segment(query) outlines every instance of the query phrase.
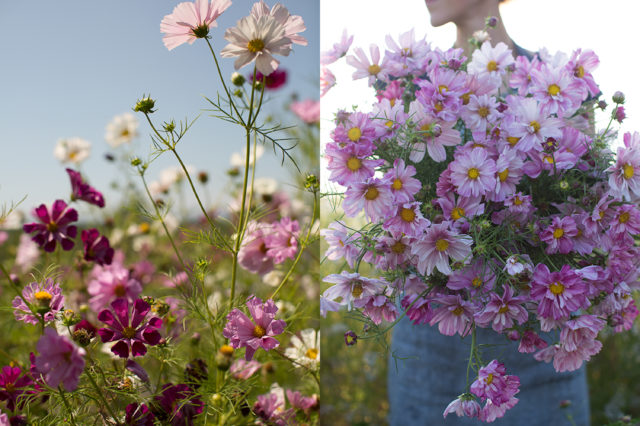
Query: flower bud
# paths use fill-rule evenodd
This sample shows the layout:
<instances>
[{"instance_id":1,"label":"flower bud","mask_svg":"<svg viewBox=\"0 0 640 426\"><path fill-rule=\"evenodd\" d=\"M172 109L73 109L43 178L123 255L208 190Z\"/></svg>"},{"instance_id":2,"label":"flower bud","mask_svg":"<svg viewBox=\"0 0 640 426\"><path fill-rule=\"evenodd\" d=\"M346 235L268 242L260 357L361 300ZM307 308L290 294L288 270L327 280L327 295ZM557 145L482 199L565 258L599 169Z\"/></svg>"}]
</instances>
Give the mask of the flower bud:
<instances>
[{"instance_id":1,"label":"flower bud","mask_svg":"<svg viewBox=\"0 0 640 426\"><path fill-rule=\"evenodd\" d=\"M73 340L81 346L84 347L88 346L90 344L93 337L86 329L82 328L78 329L76 329L72 334L72 336Z\"/></svg>"},{"instance_id":2,"label":"flower bud","mask_svg":"<svg viewBox=\"0 0 640 426\"><path fill-rule=\"evenodd\" d=\"M136 157L131 160L131 165L134 167L136 167L142 164L142 161L138 158Z\"/></svg>"},{"instance_id":3,"label":"flower bud","mask_svg":"<svg viewBox=\"0 0 640 426\"><path fill-rule=\"evenodd\" d=\"M174 122L172 121L167 123L166 124L165 122L163 127L166 132L173 132L173 131L175 128L176 127Z\"/></svg>"},{"instance_id":4,"label":"flower bud","mask_svg":"<svg viewBox=\"0 0 640 426\"><path fill-rule=\"evenodd\" d=\"M356 344L357 342L357 335L352 331L350 330L344 333L345 344L348 346L352 346Z\"/></svg>"},{"instance_id":5,"label":"flower bud","mask_svg":"<svg viewBox=\"0 0 640 426\"><path fill-rule=\"evenodd\" d=\"M231 76L231 82L236 86L242 86L246 81L245 77L241 74L237 72L234 72Z\"/></svg>"},{"instance_id":6,"label":"flower bud","mask_svg":"<svg viewBox=\"0 0 640 426\"><path fill-rule=\"evenodd\" d=\"M498 18L495 16L489 16L491 17L487 17L485 21L486 26L490 28L495 28L498 22Z\"/></svg>"},{"instance_id":7,"label":"flower bud","mask_svg":"<svg viewBox=\"0 0 640 426\"><path fill-rule=\"evenodd\" d=\"M81 317L71 309L67 309L63 311L62 315L62 319L63 325L67 326L71 326L76 324L80 322L81 321Z\"/></svg>"},{"instance_id":8,"label":"flower bud","mask_svg":"<svg viewBox=\"0 0 640 426\"><path fill-rule=\"evenodd\" d=\"M199 172L197 177L200 183L205 184L208 182L209 178L208 173L207 173L203 171Z\"/></svg>"},{"instance_id":9,"label":"flower bud","mask_svg":"<svg viewBox=\"0 0 640 426\"><path fill-rule=\"evenodd\" d=\"M620 91L616 91L613 96L612 98L613 102L619 104L623 104L625 101L625 97L624 93Z\"/></svg>"},{"instance_id":10,"label":"flower bud","mask_svg":"<svg viewBox=\"0 0 640 426\"><path fill-rule=\"evenodd\" d=\"M606 101L602 100L600 100L597 105L601 110L605 110L607 106L607 105Z\"/></svg>"},{"instance_id":11,"label":"flower bud","mask_svg":"<svg viewBox=\"0 0 640 426\"><path fill-rule=\"evenodd\" d=\"M319 182L316 175L314 174L308 174L305 180L305 185L304 183L305 189L306 189L311 192L316 192L319 188Z\"/></svg>"},{"instance_id":12,"label":"flower bud","mask_svg":"<svg viewBox=\"0 0 640 426\"><path fill-rule=\"evenodd\" d=\"M612 115L614 119L620 123L626 118L626 114L625 110L623 106L619 106L613 111Z\"/></svg>"},{"instance_id":13,"label":"flower bud","mask_svg":"<svg viewBox=\"0 0 640 426\"><path fill-rule=\"evenodd\" d=\"M143 97L143 98L137 101L135 106L133 108L135 112L141 112L145 114L147 114L155 112L153 109L155 105L155 101L149 97Z\"/></svg>"}]
</instances>

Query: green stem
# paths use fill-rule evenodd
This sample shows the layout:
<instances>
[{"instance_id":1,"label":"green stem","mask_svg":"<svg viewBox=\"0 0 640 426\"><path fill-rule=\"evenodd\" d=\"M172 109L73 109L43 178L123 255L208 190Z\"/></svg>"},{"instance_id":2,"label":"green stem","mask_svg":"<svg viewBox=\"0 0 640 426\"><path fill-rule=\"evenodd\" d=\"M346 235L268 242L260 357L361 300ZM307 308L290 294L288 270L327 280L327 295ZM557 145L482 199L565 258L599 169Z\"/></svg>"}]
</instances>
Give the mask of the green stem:
<instances>
[{"instance_id":1,"label":"green stem","mask_svg":"<svg viewBox=\"0 0 640 426\"><path fill-rule=\"evenodd\" d=\"M66 409L69 414L71 424L75 426L76 424L71 408L65 396L64 389L63 391L62 385L59 385L58 388L60 394Z\"/></svg>"},{"instance_id":2,"label":"green stem","mask_svg":"<svg viewBox=\"0 0 640 426\"><path fill-rule=\"evenodd\" d=\"M222 75L218 60L208 38L204 38L207 43L214 59L220 80L223 86L229 100L229 102L233 109L237 114L239 119L243 126L246 126L246 124L232 99L232 97L226 85L225 80Z\"/></svg>"},{"instance_id":3,"label":"green stem","mask_svg":"<svg viewBox=\"0 0 640 426\"><path fill-rule=\"evenodd\" d=\"M471 348L467 367L466 376L466 392L470 392L469 375L473 359L474 359L476 343L476 330L475 325L473 325L472 336Z\"/></svg>"},{"instance_id":4,"label":"green stem","mask_svg":"<svg viewBox=\"0 0 640 426\"><path fill-rule=\"evenodd\" d=\"M117 425L121 425L117 417L109 404L103 394L102 391L95 381L88 369L87 368L86 374L93 387L94 387L98 395L105 407L109 414L113 419Z\"/></svg>"}]
</instances>

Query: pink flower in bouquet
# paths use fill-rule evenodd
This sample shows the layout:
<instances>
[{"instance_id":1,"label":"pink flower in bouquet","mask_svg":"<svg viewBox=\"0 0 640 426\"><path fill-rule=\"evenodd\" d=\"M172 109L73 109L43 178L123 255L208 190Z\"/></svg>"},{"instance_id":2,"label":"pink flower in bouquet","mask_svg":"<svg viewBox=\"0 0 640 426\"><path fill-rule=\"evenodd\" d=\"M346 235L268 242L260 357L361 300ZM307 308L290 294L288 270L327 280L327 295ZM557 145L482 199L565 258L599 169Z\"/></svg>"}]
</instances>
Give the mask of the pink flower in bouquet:
<instances>
[{"instance_id":1,"label":"pink flower in bouquet","mask_svg":"<svg viewBox=\"0 0 640 426\"><path fill-rule=\"evenodd\" d=\"M21 367L15 366L4 366L0 374L0 401L7 401L6 406L8 410L13 411L17 408L21 409L28 400L28 395L36 393L33 389L34 382L29 372L22 373Z\"/></svg>"},{"instance_id":2,"label":"pink flower in bouquet","mask_svg":"<svg viewBox=\"0 0 640 426\"><path fill-rule=\"evenodd\" d=\"M275 59L273 55L288 56L291 51L294 34L287 31L291 30L288 19L290 16L285 8L278 4L278 8L282 14L274 15L264 13L263 3L254 4L251 15L245 17L238 21L237 26L226 30L224 38L230 43L221 50L221 56L226 58L237 57L234 66L236 70L241 68L254 61L257 69L264 75L269 75L279 67L279 61ZM300 43L304 38L300 37L297 42ZM303 24L301 18L299 24Z\"/></svg>"},{"instance_id":3,"label":"pink flower in bouquet","mask_svg":"<svg viewBox=\"0 0 640 426\"><path fill-rule=\"evenodd\" d=\"M157 410L156 415L161 419L165 419L167 424L174 426L190 426L194 424L194 418L203 412L204 408L204 404L197 394L186 384L177 384L167 383L162 386L161 394L154 397L154 402Z\"/></svg>"},{"instance_id":4,"label":"pink flower in bouquet","mask_svg":"<svg viewBox=\"0 0 640 426\"><path fill-rule=\"evenodd\" d=\"M522 353L532 353L537 351L537 350L546 348L548 346L547 342L532 330L526 330L522 335L521 341L518 347L518 351Z\"/></svg>"},{"instance_id":5,"label":"pink flower in bouquet","mask_svg":"<svg viewBox=\"0 0 640 426\"><path fill-rule=\"evenodd\" d=\"M479 417L480 413L482 409L479 403L475 399L472 395L468 394L463 394L454 400L450 402L446 408L443 413L443 418L450 414L455 413L458 417L465 416L470 418Z\"/></svg>"},{"instance_id":6,"label":"pink flower in bouquet","mask_svg":"<svg viewBox=\"0 0 640 426\"><path fill-rule=\"evenodd\" d=\"M344 147L340 147L337 143L329 143L326 148L325 155L328 162L327 169L330 173L328 179L341 185L348 186L354 183L363 181L374 176L375 168L383 164L384 160L379 159L377 160L367 159L369 148L363 145L353 144L348 144Z\"/></svg>"},{"instance_id":7,"label":"pink flower in bouquet","mask_svg":"<svg viewBox=\"0 0 640 426\"><path fill-rule=\"evenodd\" d=\"M602 347L602 343L596 339L599 332L603 329L606 324L604 320L592 315L581 315L580 317L567 321L564 325L560 334L560 346L553 359L554 367L558 372L573 371L577 369L582 365L583 361L588 361L590 357L598 353Z\"/></svg>"},{"instance_id":8,"label":"pink flower in bouquet","mask_svg":"<svg viewBox=\"0 0 640 426\"><path fill-rule=\"evenodd\" d=\"M151 308L149 304L140 298L134 301L130 316L129 310L130 304L126 298L119 298L111 303L111 309L104 309L98 315L98 320L105 323L107 327L99 329L98 333L103 343L118 342L110 348L113 353L122 358L128 358L130 353L133 357L146 355L147 350L146 345L155 346L160 342L161 338L160 334L157 330L162 326L162 319L154 316L146 319Z\"/></svg>"},{"instance_id":9,"label":"pink flower in bouquet","mask_svg":"<svg viewBox=\"0 0 640 426\"><path fill-rule=\"evenodd\" d=\"M284 409L286 403L283 389L275 384L274 385L269 393L257 396L257 400L252 409L254 414L262 420L266 421L266 424L277 426L286 426L294 423L295 413L293 409Z\"/></svg>"},{"instance_id":10,"label":"pink flower in bouquet","mask_svg":"<svg viewBox=\"0 0 640 426\"><path fill-rule=\"evenodd\" d=\"M431 304L434 300L430 298L421 297L417 294L411 294L404 297L401 302L401 305L405 311L408 319L411 320L414 325L429 323L433 317L434 312Z\"/></svg>"},{"instance_id":11,"label":"pink flower in bouquet","mask_svg":"<svg viewBox=\"0 0 640 426\"><path fill-rule=\"evenodd\" d=\"M36 347L39 354L35 359L35 366L39 374L41 374L46 384L53 388L57 388L60 384L68 391L73 391L77 389L80 376L84 369L85 363L84 357L86 353L84 349L78 347L70 340L67 337L58 335L54 329L50 328L46 328L43 335L38 342Z\"/></svg>"},{"instance_id":12,"label":"pink flower in bouquet","mask_svg":"<svg viewBox=\"0 0 640 426\"><path fill-rule=\"evenodd\" d=\"M504 201L507 197L515 194L516 190L516 186L520 181L523 175L523 162L516 150L504 149L496 161L496 184L495 191L488 194L488 198L495 202Z\"/></svg>"},{"instance_id":13,"label":"pink flower in bouquet","mask_svg":"<svg viewBox=\"0 0 640 426\"><path fill-rule=\"evenodd\" d=\"M520 254L518 255L512 255L506 260L505 265L503 270L507 272L509 275L514 276L521 274L525 272L532 273L533 271L533 264L530 258L527 254Z\"/></svg>"},{"instance_id":14,"label":"pink flower in bouquet","mask_svg":"<svg viewBox=\"0 0 640 426\"><path fill-rule=\"evenodd\" d=\"M267 249L266 255L274 259L274 263L278 264L282 263L287 259L293 259L298 249L298 243L297 238L300 231L298 222L288 217L284 217L278 222L274 222L271 227L271 232L267 233L264 238L264 242Z\"/></svg>"},{"instance_id":15,"label":"pink flower in bouquet","mask_svg":"<svg viewBox=\"0 0 640 426\"><path fill-rule=\"evenodd\" d=\"M322 67L320 80L321 96L324 96L336 83L335 75L326 67Z\"/></svg>"},{"instance_id":16,"label":"pink flower in bouquet","mask_svg":"<svg viewBox=\"0 0 640 426\"><path fill-rule=\"evenodd\" d=\"M427 53L430 51L428 43L425 42L424 37L421 41L416 39L414 33L414 28L408 31L399 35L397 44L390 35L385 36L385 41L389 49L386 52L385 56L389 61L390 74L397 77L408 75L420 70L423 65Z\"/></svg>"},{"instance_id":17,"label":"pink flower in bouquet","mask_svg":"<svg viewBox=\"0 0 640 426\"><path fill-rule=\"evenodd\" d=\"M430 221L428 219L424 218L420 210L421 203L418 202L399 204L395 215L389 217L383 224L383 228L391 234L395 236L404 234L409 236L418 237L423 234L424 230L430 225Z\"/></svg>"},{"instance_id":18,"label":"pink flower in bouquet","mask_svg":"<svg viewBox=\"0 0 640 426\"><path fill-rule=\"evenodd\" d=\"M66 169L70 179L72 189L71 200L82 200L102 208L105 204L102 193L96 190L84 181L80 173L69 168Z\"/></svg>"},{"instance_id":19,"label":"pink flower in bouquet","mask_svg":"<svg viewBox=\"0 0 640 426\"><path fill-rule=\"evenodd\" d=\"M433 302L441 305L433 311L433 316L429 323L432 326L437 323L440 333L444 335L451 336L457 333L464 338L471 330L474 312L471 303L463 299L459 293L455 295L445 295L434 298Z\"/></svg>"},{"instance_id":20,"label":"pink flower in bouquet","mask_svg":"<svg viewBox=\"0 0 640 426\"><path fill-rule=\"evenodd\" d=\"M33 215L38 218L41 223L32 223L23 225L24 232L29 234L35 231L36 235L31 238L35 242L47 252L53 252L56 247L56 243L59 242L64 250L68 251L72 249L74 245L73 239L76 235L77 229L75 225L70 225L70 223L78 220L78 215L75 209L67 207L67 204L62 200L56 200L52 206L51 211L43 204L42 204L34 210Z\"/></svg>"},{"instance_id":21,"label":"pink flower in bouquet","mask_svg":"<svg viewBox=\"0 0 640 426\"><path fill-rule=\"evenodd\" d=\"M310 124L319 123L320 117L320 102L316 100L312 99L308 99L303 101L297 102L293 102L290 106L291 111L295 113L304 123Z\"/></svg>"},{"instance_id":22,"label":"pink flower in bouquet","mask_svg":"<svg viewBox=\"0 0 640 426\"><path fill-rule=\"evenodd\" d=\"M611 320L613 326L616 333L622 332L624 330L628 331L633 327L634 321L639 314L638 310L633 299L620 311L612 315Z\"/></svg>"},{"instance_id":23,"label":"pink flower in bouquet","mask_svg":"<svg viewBox=\"0 0 640 426\"><path fill-rule=\"evenodd\" d=\"M376 251L380 254L376 259L376 266L381 269L386 270L396 269L406 265L410 258L410 247L416 239L402 234L396 235L383 235L376 239Z\"/></svg>"},{"instance_id":24,"label":"pink flower in bouquet","mask_svg":"<svg viewBox=\"0 0 640 426\"><path fill-rule=\"evenodd\" d=\"M334 43L331 49L327 51L322 52L320 61L322 65L329 65L334 62L346 55L353 41L354 36L348 36L346 27L343 31L340 41L338 43Z\"/></svg>"},{"instance_id":25,"label":"pink flower in bouquet","mask_svg":"<svg viewBox=\"0 0 640 426\"><path fill-rule=\"evenodd\" d=\"M378 46L372 44L370 47L370 52L371 60L369 60L364 52L361 48L354 48L354 55L347 56L346 60L349 65L355 67L356 69L352 76L353 80L356 80L362 78L368 78L368 85L372 86L376 80L386 80L390 70L388 66L386 56L380 63L380 52Z\"/></svg>"},{"instance_id":26,"label":"pink flower in bouquet","mask_svg":"<svg viewBox=\"0 0 640 426\"><path fill-rule=\"evenodd\" d=\"M550 272L548 267L544 264L540 263L535 268L532 279L530 296L534 300L539 302L537 313L542 317L557 320L568 318L571 313L585 307L590 306L585 294L586 290L585 284L579 275L568 265L564 265L560 271Z\"/></svg>"},{"instance_id":27,"label":"pink flower in bouquet","mask_svg":"<svg viewBox=\"0 0 640 426\"><path fill-rule=\"evenodd\" d=\"M363 309L362 313L371 320L374 324L378 325L384 320L391 323L396 320L398 314L398 310L393 301L384 295L378 295L367 298L361 298L354 301L354 307Z\"/></svg>"},{"instance_id":28,"label":"pink flower in bouquet","mask_svg":"<svg viewBox=\"0 0 640 426\"><path fill-rule=\"evenodd\" d=\"M489 41L485 41L480 48L474 51L472 55L472 59L467 68L469 74L488 74L492 79L497 79L506 74L507 69L515 62L511 51L505 43L499 42L494 48Z\"/></svg>"},{"instance_id":29,"label":"pink flower in bouquet","mask_svg":"<svg viewBox=\"0 0 640 426\"><path fill-rule=\"evenodd\" d=\"M559 253L565 254L570 252L573 248L573 238L577 236L578 232L574 219L570 216L566 216L561 218L558 216L554 216L550 225L543 230L539 235L541 241L546 243L547 246L545 250L547 254Z\"/></svg>"},{"instance_id":30,"label":"pink flower in bouquet","mask_svg":"<svg viewBox=\"0 0 640 426\"><path fill-rule=\"evenodd\" d=\"M236 359L231 365L229 369L229 374L236 379L241 380L246 380L252 376L255 372L259 370L262 364L259 362L254 360L248 361L244 359Z\"/></svg>"},{"instance_id":31,"label":"pink flower in bouquet","mask_svg":"<svg viewBox=\"0 0 640 426\"><path fill-rule=\"evenodd\" d=\"M553 138L560 139L563 135L561 130L563 123L561 119L552 117L542 112L541 107L536 99L532 98L525 98L507 97L507 101L515 116L515 120L509 132L513 138L519 138L513 147L523 152L529 152L530 150L541 151L543 142L549 138Z\"/></svg>"},{"instance_id":32,"label":"pink flower in bouquet","mask_svg":"<svg viewBox=\"0 0 640 426\"><path fill-rule=\"evenodd\" d=\"M363 182L355 183L346 190L343 204L343 208L346 215L350 217L356 217L364 207L366 216L372 221L377 221L386 218L393 210L393 195L391 191L390 186L386 180L374 178L370 178Z\"/></svg>"},{"instance_id":33,"label":"pink flower in bouquet","mask_svg":"<svg viewBox=\"0 0 640 426\"><path fill-rule=\"evenodd\" d=\"M490 262L483 261L482 259L477 259L470 265L465 266L464 268L455 270L449 277L446 286L453 290L469 289L471 296L493 289L496 281L496 276L492 269Z\"/></svg>"},{"instance_id":34,"label":"pink flower in bouquet","mask_svg":"<svg viewBox=\"0 0 640 426\"><path fill-rule=\"evenodd\" d=\"M325 254L326 258L334 261L344 258L348 265L352 268L360 250L355 244L357 237L355 234L350 236L348 233L348 228L343 224L339 222L333 222L325 229L320 230L320 235L323 236L328 245L328 248Z\"/></svg>"},{"instance_id":35,"label":"pink flower in bouquet","mask_svg":"<svg viewBox=\"0 0 640 426\"><path fill-rule=\"evenodd\" d=\"M610 193L614 196L623 197L627 200L631 200L634 197L640 197L640 147L634 148L621 147L617 149L616 163L605 170L610 173L609 178Z\"/></svg>"},{"instance_id":36,"label":"pink flower in bouquet","mask_svg":"<svg viewBox=\"0 0 640 426\"><path fill-rule=\"evenodd\" d=\"M411 147L410 160L416 163L420 162L424 157L426 150L431 158L437 162L443 162L446 158L445 146L455 146L459 144L461 140L459 131L453 128L456 122L447 122L433 117L420 102L411 102L409 110L409 115L419 131L423 132L417 140L412 143Z\"/></svg>"},{"instance_id":37,"label":"pink flower in bouquet","mask_svg":"<svg viewBox=\"0 0 640 426\"><path fill-rule=\"evenodd\" d=\"M496 183L495 175L497 170L495 161L489 157L484 149L480 148L473 149L456 155L455 160L450 164L451 172L451 181L456 187L459 194L464 197L475 196L480 196L495 189Z\"/></svg>"},{"instance_id":38,"label":"pink flower in bouquet","mask_svg":"<svg viewBox=\"0 0 640 426\"><path fill-rule=\"evenodd\" d=\"M481 201L481 197L464 197L460 196L456 197L455 193L450 192L443 197L438 198L437 201L441 208L446 219L456 222L466 222L467 218L471 218L484 213L484 205Z\"/></svg>"},{"instance_id":39,"label":"pink flower in bouquet","mask_svg":"<svg viewBox=\"0 0 640 426\"><path fill-rule=\"evenodd\" d=\"M160 27L161 32L165 34L162 40L169 51L180 45L186 43L192 44L198 38L205 38L209 33L210 28L218 26L216 20L231 4L230 0L197 0L194 2L185 2L178 4L170 15L166 15L161 22Z\"/></svg>"},{"instance_id":40,"label":"pink flower in bouquet","mask_svg":"<svg viewBox=\"0 0 640 426\"><path fill-rule=\"evenodd\" d=\"M489 364L481 368L478 372L478 377L472 384L470 388L470 392L487 402L479 416L481 421L491 422L505 414L506 410L512 408L519 400L513 396L519 392L520 381L517 376L507 375L504 365L493 359Z\"/></svg>"},{"instance_id":41,"label":"pink flower in bouquet","mask_svg":"<svg viewBox=\"0 0 640 426\"><path fill-rule=\"evenodd\" d=\"M87 286L88 293L92 296L89 301L92 310L98 312L109 305L113 301L119 298L126 298L129 302L133 303L142 291L142 287L139 281L131 277L129 270L119 263L114 263L108 268L103 268L99 270L95 270Z\"/></svg>"},{"instance_id":42,"label":"pink flower in bouquet","mask_svg":"<svg viewBox=\"0 0 640 426\"><path fill-rule=\"evenodd\" d=\"M284 330L286 323L282 320L275 320L274 318L278 309L273 300L269 299L264 303L258 298L254 296L248 299L246 304L255 323L245 314L237 308L232 310L227 316L228 321L223 331L223 336L230 340L230 345L235 348L246 347L245 358L249 362L253 357L255 351L261 347L265 350L268 351L279 346L279 341L272 336L280 335Z\"/></svg>"},{"instance_id":43,"label":"pink flower in bouquet","mask_svg":"<svg viewBox=\"0 0 640 426\"><path fill-rule=\"evenodd\" d=\"M322 298L333 301L340 299L337 303L341 305L347 305L349 310L354 301L359 299L368 298L382 293L386 285L385 281L363 277L357 273L351 273L344 271L340 274L333 274L326 276L322 281L335 284L323 292Z\"/></svg>"},{"instance_id":44,"label":"pink flower in bouquet","mask_svg":"<svg viewBox=\"0 0 640 426\"><path fill-rule=\"evenodd\" d=\"M513 289L509 286L505 286L502 298L494 292L490 293L490 299L481 312L475 314L475 319L477 324L484 327L490 325L496 332L501 333L506 329L512 328L516 322L520 325L528 320L528 311L521 305L528 299L521 296L513 296Z\"/></svg>"},{"instance_id":45,"label":"pink flower in bouquet","mask_svg":"<svg viewBox=\"0 0 640 426\"><path fill-rule=\"evenodd\" d=\"M538 70L535 69L531 71L532 79L532 83L531 91L535 99L539 101L543 113L548 114L557 114L558 117L571 116L587 96L587 90L580 80L574 79L564 68L552 68L545 64Z\"/></svg>"},{"instance_id":46,"label":"pink flower in bouquet","mask_svg":"<svg viewBox=\"0 0 640 426\"><path fill-rule=\"evenodd\" d=\"M42 282L33 282L25 286L22 292L22 297L16 296L13 300L12 304L16 320L36 325L39 324L39 318L44 318L44 322L54 321L57 313L63 308L64 302L64 297L60 285L50 278ZM25 302L25 299L35 309L38 315L36 316Z\"/></svg>"},{"instance_id":47,"label":"pink flower in bouquet","mask_svg":"<svg viewBox=\"0 0 640 426\"><path fill-rule=\"evenodd\" d=\"M640 212L635 205L629 204L623 204L614 208L614 216L610 224L610 232L615 235L621 234L626 235L636 235L640 234Z\"/></svg>"},{"instance_id":48,"label":"pink flower in bouquet","mask_svg":"<svg viewBox=\"0 0 640 426\"><path fill-rule=\"evenodd\" d=\"M81 233L81 238L84 248L84 259L87 261L93 261L100 265L109 265L112 261L114 253L114 249L109 244L109 240L103 235L101 235L97 229L93 228L88 230L83 230Z\"/></svg>"},{"instance_id":49,"label":"pink flower in bouquet","mask_svg":"<svg viewBox=\"0 0 640 426\"><path fill-rule=\"evenodd\" d=\"M266 236L271 232L271 226L261 222L251 221L247 226L246 234L239 252L238 257L239 264L245 269L253 273L263 275L274 269L274 263L273 259L267 255L267 249L265 241Z\"/></svg>"},{"instance_id":50,"label":"pink flower in bouquet","mask_svg":"<svg viewBox=\"0 0 640 426\"><path fill-rule=\"evenodd\" d=\"M473 242L472 238L467 235L461 235L454 231L450 230L447 221L439 224L432 224L426 231L424 236L412 246L411 251L416 258L416 266L419 272L424 275L430 275L434 269L438 269L442 273L449 276L452 272L449 262L449 257L455 261L465 262L469 260L471 256L471 246Z\"/></svg>"},{"instance_id":51,"label":"pink flower in bouquet","mask_svg":"<svg viewBox=\"0 0 640 426\"><path fill-rule=\"evenodd\" d=\"M396 203L405 203L414 201L414 196L421 188L421 184L419 180L414 178L416 171L415 167L411 165L406 166L404 160L399 158L394 160L393 167L383 177L390 182L393 196Z\"/></svg>"},{"instance_id":52,"label":"pink flower in bouquet","mask_svg":"<svg viewBox=\"0 0 640 426\"><path fill-rule=\"evenodd\" d=\"M366 114L358 112L350 113L347 119L339 123L342 125L338 125L331 135L334 141L349 144L353 143L367 147L367 156L371 153L374 147L373 142L376 136L376 129L372 119Z\"/></svg>"},{"instance_id":53,"label":"pink flower in bouquet","mask_svg":"<svg viewBox=\"0 0 640 426\"><path fill-rule=\"evenodd\" d=\"M378 90L376 94L379 103L373 107L375 108L379 108L385 105L392 107L403 107L396 109L398 117L394 114L387 115L386 117L392 119L397 122L405 120L397 119L400 117L406 120L406 115L403 111L404 107L401 103L404 92L404 88L400 80L394 80L387 83L386 87L382 90Z\"/></svg>"},{"instance_id":54,"label":"pink flower in bouquet","mask_svg":"<svg viewBox=\"0 0 640 426\"><path fill-rule=\"evenodd\" d=\"M287 389L286 391L286 395L293 409L297 409L303 411L307 415L315 408L317 408L319 404L318 396L316 394L307 397L303 396L299 391L294 391Z\"/></svg>"},{"instance_id":55,"label":"pink flower in bouquet","mask_svg":"<svg viewBox=\"0 0 640 426\"><path fill-rule=\"evenodd\" d=\"M525 56L518 56L515 60L515 70L510 74L509 81L510 88L511 87L518 90L518 95L524 97L529 94L532 83L531 70L534 69L539 69L540 63L536 55L531 61Z\"/></svg>"},{"instance_id":56,"label":"pink flower in bouquet","mask_svg":"<svg viewBox=\"0 0 640 426\"><path fill-rule=\"evenodd\" d=\"M568 62L565 67L572 75L586 87L591 97L595 97L600 91L598 86L593 79L592 73L599 64L598 56L591 50L576 49L572 54Z\"/></svg>"},{"instance_id":57,"label":"pink flower in bouquet","mask_svg":"<svg viewBox=\"0 0 640 426\"><path fill-rule=\"evenodd\" d=\"M474 131L486 131L488 126L492 126L501 118L502 114L497 110L498 104L496 98L485 94L486 95L471 95L468 104L463 107L461 111L461 115L464 120L467 127Z\"/></svg>"}]
</instances>

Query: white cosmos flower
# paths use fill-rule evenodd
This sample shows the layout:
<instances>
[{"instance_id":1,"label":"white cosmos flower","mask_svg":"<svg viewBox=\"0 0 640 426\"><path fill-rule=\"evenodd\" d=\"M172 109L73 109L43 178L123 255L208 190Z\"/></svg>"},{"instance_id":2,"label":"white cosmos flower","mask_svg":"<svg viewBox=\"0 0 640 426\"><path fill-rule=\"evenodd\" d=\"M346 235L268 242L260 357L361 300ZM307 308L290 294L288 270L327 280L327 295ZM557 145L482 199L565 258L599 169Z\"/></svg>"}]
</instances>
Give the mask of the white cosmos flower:
<instances>
[{"instance_id":1,"label":"white cosmos flower","mask_svg":"<svg viewBox=\"0 0 640 426\"><path fill-rule=\"evenodd\" d=\"M91 143L86 140L77 137L73 138L59 139L54 150L54 155L61 163L70 163L79 164L89 157L91 147Z\"/></svg>"},{"instance_id":2,"label":"white cosmos flower","mask_svg":"<svg viewBox=\"0 0 640 426\"><path fill-rule=\"evenodd\" d=\"M224 38L230 43L221 50L221 57L237 57L233 67L237 70L254 61L258 71L267 76L277 69L279 63L273 56L274 54L288 56L292 48L292 41L285 34L285 26L272 16L268 15L258 16L250 15L238 21L237 26L226 30Z\"/></svg>"},{"instance_id":3,"label":"white cosmos flower","mask_svg":"<svg viewBox=\"0 0 640 426\"><path fill-rule=\"evenodd\" d=\"M291 340L292 346L285 350L285 355L301 365L314 370L318 368L320 357L320 332L310 328L300 331L300 337L294 335Z\"/></svg>"},{"instance_id":4,"label":"white cosmos flower","mask_svg":"<svg viewBox=\"0 0 640 426\"><path fill-rule=\"evenodd\" d=\"M132 113L123 113L125 114L115 116L110 123L106 126L105 139L111 147L116 148L125 143L129 143L139 135L137 130L139 125L138 119Z\"/></svg>"},{"instance_id":5,"label":"white cosmos flower","mask_svg":"<svg viewBox=\"0 0 640 426\"><path fill-rule=\"evenodd\" d=\"M270 16L274 18L285 27L285 37L289 38L294 43L306 46L308 43L305 38L297 34L306 30L302 17L298 15L291 15L286 7L279 3L275 4L270 11L264 0L262 0L253 5L251 13L257 20L262 16Z\"/></svg>"}]
</instances>

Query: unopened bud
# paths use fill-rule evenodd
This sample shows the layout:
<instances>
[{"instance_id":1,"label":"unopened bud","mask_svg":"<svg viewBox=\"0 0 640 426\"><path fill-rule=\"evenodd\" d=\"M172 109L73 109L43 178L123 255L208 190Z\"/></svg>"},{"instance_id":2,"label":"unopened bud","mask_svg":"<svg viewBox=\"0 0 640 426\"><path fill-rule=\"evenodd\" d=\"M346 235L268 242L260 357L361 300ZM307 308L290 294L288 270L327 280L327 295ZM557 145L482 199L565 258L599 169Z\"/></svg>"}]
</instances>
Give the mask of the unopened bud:
<instances>
[{"instance_id":1,"label":"unopened bud","mask_svg":"<svg viewBox=\"0 0 640 426\"><path fill-rule=\"evenodd\" d=\"M491 17L487 17L485 22L487 27L491 28L495 28L498 22L498 18L495 16L489 16Z\"/></svg>"},{"instance_id":2,"label":"unopened bud","mask_svg":"<svg viewBox=\"0 0 640 426\"><path fill-rule=\"evenodd\" d=\"M197 177L200 183L205 184L208 182L209 177L207 172L202 171L200 172L199 172Z\"/></svg>"},{"instance_id":3,"label":"unopened bud","mask_svg":"<svg viewBox=\"0 0 640 426\"><path fill-rule=\"evenodd\" d=\"M141 112L145 114L147 114L155 112L153 109L155 105L155 101L149 97L143 97L142 99L138 100L134 107L134 111L137 112Z\"/></svg>"},{"instance_id":4,"label":"unopened bud","mask_svg":"<svg viewBox=\"0 0 640 426\"><path fill-rule=\"evenodd\" d=\"M231 82L236 86L242 86L246 81L245 77L241 74L237 72L234 72L231 76Z\"/></svg>"},{"instance_id":5,"label":"unopened bud","mask_svg":"<svg viewBox=\"0 0 640 426\"><path fill-rule=\"evenodd\" d=\"M614 103L620 104L624 104L625 100L625 96L623 92L619 91L616 91L613 96L612 99Z\"/></svg>"}]
</instances>

